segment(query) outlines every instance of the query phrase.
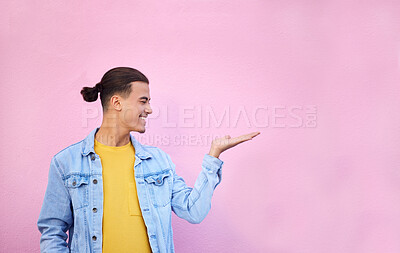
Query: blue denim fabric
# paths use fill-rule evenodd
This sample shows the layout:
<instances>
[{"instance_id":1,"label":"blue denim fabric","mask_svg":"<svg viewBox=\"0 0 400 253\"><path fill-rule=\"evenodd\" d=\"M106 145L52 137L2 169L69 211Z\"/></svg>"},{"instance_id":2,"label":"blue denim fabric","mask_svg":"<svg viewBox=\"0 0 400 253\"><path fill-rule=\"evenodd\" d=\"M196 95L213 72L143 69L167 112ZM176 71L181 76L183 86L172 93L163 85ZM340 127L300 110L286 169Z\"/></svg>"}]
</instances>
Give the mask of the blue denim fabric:
<instances>
[{"instance_id":1,"label":"blue denim fabric","mask_svg":"<svg viewBox=\"0 0 400 253\"><path fill-rule=\"evenodd\" d=\"M37 225L41 235L40 244L41 252L102 252L103 183L102 178L102 167L100 157L94 152L94 136L99 128L95 128L85 139L66 148L54 155L51 161L46 192ZM137 192L141 210L147 229L149 241L153 252L174 252L173 235L171 224L171 209L178 216L192 223L200 223L207 215L211 207L211 199L215 188L221 181L221 173L222 161L206 154L202 163L202 169L193 188L187 186L182 178L175 173L175 166L168 155L160 149L152 146L141 145L134 137L130 135L135 151L134 175L136 180ZM69 239L67 243L67 231L69 231Z\"/></svg>"}]
</instances>

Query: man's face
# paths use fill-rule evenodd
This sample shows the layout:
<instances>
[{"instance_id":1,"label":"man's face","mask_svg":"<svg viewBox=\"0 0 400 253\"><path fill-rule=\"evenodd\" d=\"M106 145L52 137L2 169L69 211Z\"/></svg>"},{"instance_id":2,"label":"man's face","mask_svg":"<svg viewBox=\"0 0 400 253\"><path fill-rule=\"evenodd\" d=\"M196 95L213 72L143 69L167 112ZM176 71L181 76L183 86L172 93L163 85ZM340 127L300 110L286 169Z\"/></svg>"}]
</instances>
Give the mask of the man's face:
<instances>
[{"instance_id":1,"label":"man's face","mask_svg":"<svg viewBox=\"0 0 400 253\"><path fill-rule=\"evenodd\" d=\"M129 97L125 99L121 97L121 102L122 108L120 116L120 122L122 126L127 128L130 131L134 131L144 133L145 129L146 119L148 115L152 113L152 110L150 106L150 98L149 85L144 82L136 81L138 82L132 82L131 91Z\"/></svg>"}]
</instances>

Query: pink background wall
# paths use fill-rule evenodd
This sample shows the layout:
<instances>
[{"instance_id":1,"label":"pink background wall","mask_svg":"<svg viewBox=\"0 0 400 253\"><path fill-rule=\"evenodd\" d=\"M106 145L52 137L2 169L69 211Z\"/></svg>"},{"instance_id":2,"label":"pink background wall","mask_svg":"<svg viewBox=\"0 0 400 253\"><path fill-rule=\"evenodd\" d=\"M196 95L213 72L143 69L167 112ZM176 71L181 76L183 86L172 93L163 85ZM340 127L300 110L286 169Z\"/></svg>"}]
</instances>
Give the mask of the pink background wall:
<instances>
[{"instance_id":1,"label":"pink background wall","mask_svg":"<svg viewBox=\"0 0 400 253\"><path fill-rule=\"evenodd\" d=\"M376 1L218 1L193 0L189 1L76 1L0 1L1 132L2 144L0 155L0 252L39 252L39 234L36 225L47 183L47 175L51 157L63 148L80 140L101 123L100 102L85 103L79 93L81 86L94 86L108 69L118 66L131 66L145 73L150 80L152 103L156 109L143 142L151 142L158 138L168 140L223 134L237 135L253 131L262 131L261 135L252 141L224 153L223 181L215 193L211 211L202 224L192 225L173 216L174 237L177 252L249 252L300 253L400 252L400 43L400 1ZM169 141L155 144L170 154L180 175L192 186L200 170L201 160L209 145ZM228 107L231 119L209 127L203 115L207 105L220 117ZM186 117L181 113L191 107L196 108ZM294 107L297 119L290 113ZM308 125L310 117L318 117ZM177 121L177 127L168 126Z\"/></svg>"}]
</instances>

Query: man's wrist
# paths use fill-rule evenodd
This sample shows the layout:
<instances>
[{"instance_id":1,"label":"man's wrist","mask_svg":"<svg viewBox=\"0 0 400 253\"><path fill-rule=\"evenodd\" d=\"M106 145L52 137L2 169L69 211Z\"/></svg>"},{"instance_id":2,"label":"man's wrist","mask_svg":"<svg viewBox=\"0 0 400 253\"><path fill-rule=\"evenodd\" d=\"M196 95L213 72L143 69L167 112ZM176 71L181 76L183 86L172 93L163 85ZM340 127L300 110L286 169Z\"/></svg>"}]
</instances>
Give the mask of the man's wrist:
<instances>
[{"instance_id":1,"label":"man's wrist","mask_svg":"<svg viewBox=\"0 0 400 253\"><path fill-rule=\"evenodd\" d=\"M216 157L214 158L219 158L219 155L222 153L213 149L212 148L208 154L211 156Z\"/></svg>"}]
</instances>

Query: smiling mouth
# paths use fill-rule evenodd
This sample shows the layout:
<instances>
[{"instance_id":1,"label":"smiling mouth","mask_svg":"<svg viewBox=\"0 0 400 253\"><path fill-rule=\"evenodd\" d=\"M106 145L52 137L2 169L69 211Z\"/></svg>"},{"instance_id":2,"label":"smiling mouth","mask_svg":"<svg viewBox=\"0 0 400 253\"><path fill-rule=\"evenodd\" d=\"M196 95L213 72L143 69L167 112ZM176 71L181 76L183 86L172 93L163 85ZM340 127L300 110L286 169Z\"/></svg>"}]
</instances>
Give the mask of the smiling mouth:
<instances>
[{"instance_id":1,"label":"smiling mouth","mask_svg":"<svg viewBox=\"0 0 400 253\"><path fill-rule=\"evenodd\" d=\"M144 123L146 123L146 121L147 117L143 116L138 117L144 121Z\"/></svg>"}]
</instances>

